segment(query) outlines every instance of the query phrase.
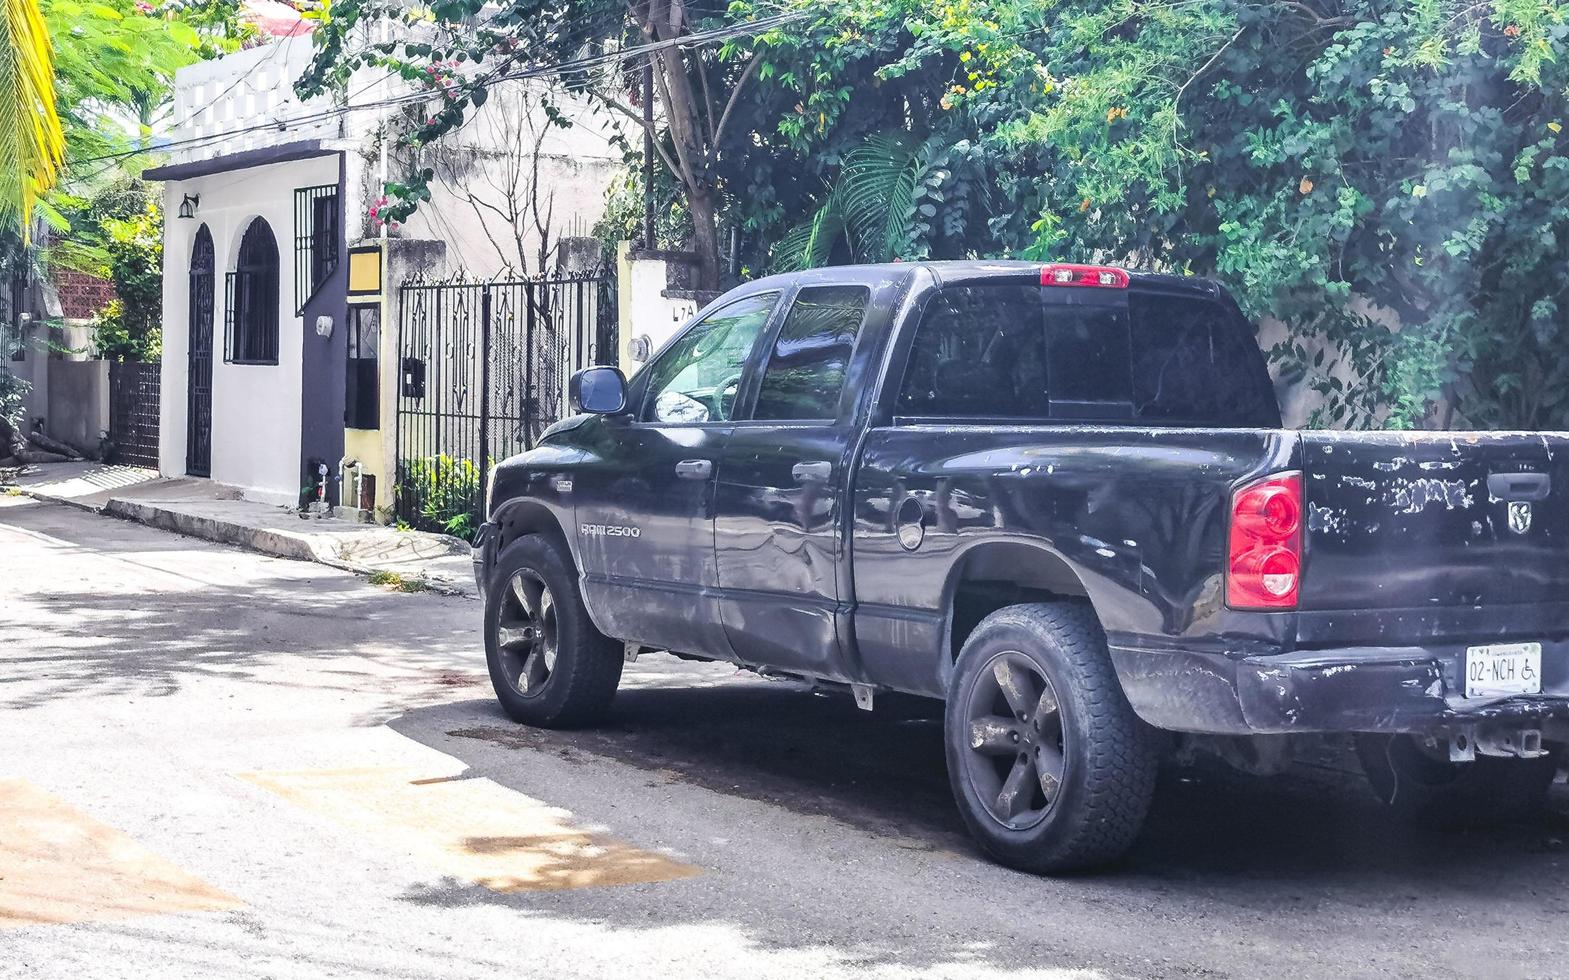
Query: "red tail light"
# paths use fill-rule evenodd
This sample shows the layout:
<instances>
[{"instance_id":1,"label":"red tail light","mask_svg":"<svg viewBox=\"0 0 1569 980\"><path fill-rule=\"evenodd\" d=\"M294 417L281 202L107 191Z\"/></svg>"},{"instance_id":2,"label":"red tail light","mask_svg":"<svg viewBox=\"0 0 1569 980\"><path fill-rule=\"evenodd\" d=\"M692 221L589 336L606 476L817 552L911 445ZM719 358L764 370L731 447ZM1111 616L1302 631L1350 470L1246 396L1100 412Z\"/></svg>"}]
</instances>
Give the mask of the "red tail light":
<instances>
[{"instance_id":1,"label":"red tail light","mask_svg":"<svg viewBox=\"0 0 1569 980\"><path fill-rule=\"evenodd\" d=\"M1041 285L1046 286L1067 286L1113 288L1123 289L1129 287L1129 274L1122 269L1111 267L1069 264L1054 264L1043 267L1041 275Z\"/></svg>"},{"instance_id":2,"label":"red tail light","mask_svg":"<svg viewBox=\"0 0 1569 980\"><path fill-rule=\"evenodd\" d=\"M1302 551L1302 480L1299 472L1269 476L1232 492L1226 575L1226 604L1233 609L1291 609L1297 607L1301 581Z\"/></svg>"}]
</instances>

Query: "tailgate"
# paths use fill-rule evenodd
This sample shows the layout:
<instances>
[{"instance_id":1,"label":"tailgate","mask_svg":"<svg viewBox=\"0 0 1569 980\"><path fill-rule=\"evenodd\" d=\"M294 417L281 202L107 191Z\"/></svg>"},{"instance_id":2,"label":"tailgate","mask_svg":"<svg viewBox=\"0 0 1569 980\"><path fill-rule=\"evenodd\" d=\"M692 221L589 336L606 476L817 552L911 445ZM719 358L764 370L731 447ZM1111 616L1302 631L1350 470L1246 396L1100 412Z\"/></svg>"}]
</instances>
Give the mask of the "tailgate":
<instances>
[{"instance_id":1,"label":"tailgate","mask_svg":"<svg viewBox=\"0 0 1569 980\"><path fill-rule=\"evenodd\" d=\"M1367 609L1488 606L1569 599L1569 433L1378 433L1302 432L1308 526L1302 609Z\"/></svg>"}]
</instances>

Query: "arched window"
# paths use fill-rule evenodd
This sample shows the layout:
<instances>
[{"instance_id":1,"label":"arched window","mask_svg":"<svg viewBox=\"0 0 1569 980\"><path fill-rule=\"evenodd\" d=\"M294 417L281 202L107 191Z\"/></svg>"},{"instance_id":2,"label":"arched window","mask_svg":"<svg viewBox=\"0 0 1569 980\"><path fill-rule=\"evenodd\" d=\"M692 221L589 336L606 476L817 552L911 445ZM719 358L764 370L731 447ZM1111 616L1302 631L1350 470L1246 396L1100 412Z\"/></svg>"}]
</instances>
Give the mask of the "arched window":
<instances>
[{"instance_id":1,"label":"arched window","mask_svg":"<svg viewBox=\"0 0 1569 980\"><path fill-rule=\"evenodd\" d=\"M225 360L233 363L250 364L277 364L279 340L279 256L274 235L265 221L257 217L247 228L241 242L235 271L228 274Z\"/></svg>"}]
</instances>

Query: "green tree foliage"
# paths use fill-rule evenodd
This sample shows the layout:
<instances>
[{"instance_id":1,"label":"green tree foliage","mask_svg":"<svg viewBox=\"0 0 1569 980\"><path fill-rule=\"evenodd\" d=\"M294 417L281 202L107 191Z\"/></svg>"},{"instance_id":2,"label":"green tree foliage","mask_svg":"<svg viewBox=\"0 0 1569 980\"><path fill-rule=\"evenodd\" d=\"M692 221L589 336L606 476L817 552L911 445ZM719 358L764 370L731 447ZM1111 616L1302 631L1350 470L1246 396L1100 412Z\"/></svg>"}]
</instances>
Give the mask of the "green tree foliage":
<instances>
[{"instance_id":1,"label":"green tree foliage","mask_svg":"<svg viewBox=\"0 0 1569 980\"><path fill-rule=\"evenodd\" d=\"M848 261L1006 255L1120 263L1222 277L1254 318L1282 321L1289 337L1272 352L1284 373L1303 376L1326 396L1321 424L1569 427L1569 344L1563 334L1569 211L1565 45L1569 5L1558 0L1289 0L736 0L727 6L681 6L681 32L793 12L804 15L788 25L661 60L661 108L684 107L661 128L658 150L682 200L660 199L660 215L678 215L712 253L726 225L740 233L742 266L759 270ZM491 78L665 35L650 16L674 8L619 0L513 5L480 19L480 0L458 0L426 10L382 0L342 0L331 7L307 90L328 88L367 64L389 68L428 87L431 98L406 138L417 146L442 137L482 104ZM353 48L357 27L384 15L404 23L408 39ZM567 83L612 97L628 78L586 71ZM401 215L425 196L418 178L393 188ZM613 224L635 223L636 205L623 194Z\"/></svg>"},{"instance_id":2,"label":"green tree foliage","mask_svg":"<svg viewBox=\"0 0 1569 980\"><path fill-rule=\"evenodd\" d=\"M1219 276L1235 290L1251 316L1282 320L1291 338L1272 352L1286 374L1304 375L1326 398L1319 424L1562 427L1569 423L1569 353L1562 308L1569 235L1569 158L1566 154L1565 4L1519 2L1309 0L1299 3L1241 3L1230 0L1052 0L1042 3L962 1L820 5L810 28L765 36L753 127L764 153L730 158L726 175L746 227L773 250L767 264L781 269L842 260L998 255L1113 262Z\"/></svg>"},{"instance_id":3,"label":"green tree foliage","mask_svg":"<svg viewBox=\"0 0 1569 980\"><path fill-rule=\"evenodd\" d=\"M0 175L0 228L25 240L34 200L53 185L65 149L52 77L55 55L48 26L35 0L0 0Z\"/></svg>"},{"instance_id":4,"label":"green tree foliage","mask_svg":"<svg viewBox=\"0 0 1569 980\"><path fill-rule=\"evenodd\" d=\"M1038 154L1042 196L1033 255L1119 260L1220 275L1252 314L1283 319L1292 337L1273 353L1329 396L1320 422L1405 427L1434 423L1560 428L1569 422L1569 350L1560 309L1569 241L1569 148L1564 140L1568 6L1559 3L1323 0L1302 3L1053 3L1054 28L1037 51L1052 87L1024 120L1010 123L996 134L1001 143ZM1342 358L1359 380L1349 383L1330 371ZM1459 409L1457 419L1433 417L1440 399ZM1328 342L1330 357L1308 356L1314 340Z\"/></svg>"},{"instance_id":5,"label":"green tree foliage","mask_svg":"<svg viewBox=\"0 0 1569 980\"><path fill-rule=\"evenodd\" d=\"M247 32L237 22L236 0L205 0L154 5L142 0L39 0L55 46L55 77L58 105L65 136L65 177L60 188L43 202L42 214L60 237L83 243L98 237L71 222L71 215L87 211L98 195L119 193L127 176L134 176L145 162L144 156L115 157L151 148L152 126L167 119L172 81L178 68L237 47ZM59 257L82 271L100 271L108 260L102 251L78 255L68 250Z\"/></svg>"},{"instance_id":6,"label":"green tree foliage","mask_svg":"<svg viewBox=\"0 0 1569 980\"><path fill-rule=\"evenodd\" d=\"M94 344L100 356L108 359L148 361L157 359L161 353L162 291L162 214L154 198L143 191L141 210L125 217L107 216L100 221L106 236L110 275L117 297L94 321Z\"/></svg>"},{"instance_id":7,"label":"green tree foliage","mask_svg":"<svg viewBox=\"0 0 1569 980\"><path fill-rule=\"evenodd\" d=\"M1014 151L988 138L998 125L1025 112L1038 82L1038 58L1017 41L1041 29L1040 8L1013 0L880 0L872 3L830 2L798 5L814 15L807 22L763 35L755 42L762 62L749 101L752 151L726 157L724 173L758 266L785 269L828 262L957 257L1013 252L1028 243L1033 210L1019 207L1021 177L1030 172ZM736 3L733 12L755 14L749 3Z\"/></svg>"}]
</instances>

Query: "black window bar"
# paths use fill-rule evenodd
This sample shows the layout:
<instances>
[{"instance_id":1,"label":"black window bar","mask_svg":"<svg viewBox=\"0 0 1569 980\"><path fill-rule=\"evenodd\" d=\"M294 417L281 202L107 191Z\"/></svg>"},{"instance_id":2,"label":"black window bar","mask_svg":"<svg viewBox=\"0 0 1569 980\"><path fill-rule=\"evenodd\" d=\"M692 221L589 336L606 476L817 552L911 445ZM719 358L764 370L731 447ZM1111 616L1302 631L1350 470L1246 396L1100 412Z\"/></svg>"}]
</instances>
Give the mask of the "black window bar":
<instances>
[{"instance_id":1,"label":"black window bar","mask_svg":"<svg viewBox=\"0 0 1569 980\"><path fill-rule=\"evenodd\" d=\"M249 227L242 239L236 270L226 275L225 334L225 361L241 364L277 364L279 343L279 263L275 240L264 220L257 218Z\"/></svg>"},{"instance_id":2,"label":"black window bar","mask_svg":"<svg viewBox=\"0 0 1569 980\"><path fill-rule=\"evenodd\" d=\"M295 189L295 290L296 314L302 314L306 305L324 285L337 269L339 262L339 206L338 186L334 184Z\"/></svg>"}]
</instances>

